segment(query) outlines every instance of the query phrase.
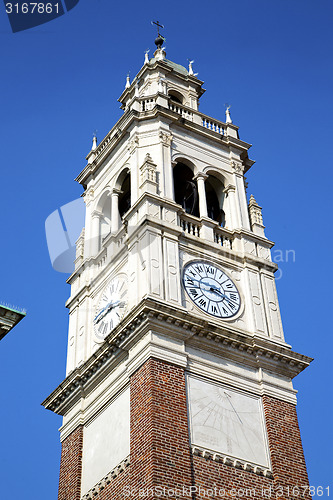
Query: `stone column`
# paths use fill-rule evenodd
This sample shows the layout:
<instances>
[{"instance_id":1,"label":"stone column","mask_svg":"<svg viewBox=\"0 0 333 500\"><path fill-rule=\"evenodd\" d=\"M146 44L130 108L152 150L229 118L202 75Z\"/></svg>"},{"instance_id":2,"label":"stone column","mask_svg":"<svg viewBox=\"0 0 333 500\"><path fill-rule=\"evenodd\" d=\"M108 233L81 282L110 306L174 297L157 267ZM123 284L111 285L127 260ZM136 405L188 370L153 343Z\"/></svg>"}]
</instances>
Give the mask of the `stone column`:
<instances>
[{"instance_id":1,"label":"stone column","mask_svg":"<svg viewBox=\"0 0 333 500\"><path fill-rule=\"evenodd\" d=\"M113 189L111 195L111 233L114 234L118 232L120 225L120 221L118 204L119 200L119 195L121 191L117 189Z\"/></svg>"},{"instance_id":2,"label":"stone column","mask_svg":"<svg viewBox=\"0 0 333 500\"><path fill-rule=\"evenodd\" d=\"M97 254L99 250L100 230L100 214L98 211L94 211L92 214L91 238L91 255L93 256Z\"/></svg>"},{"instance_id":3,"label":"stone column","mask_svg":"<svg viewBox=\"0 0 333 500\"><path fill-rule=\"evenodd\" d=\"M208 217L207 205L206 196L205 185L205 181L208 177L209 176L201 172L199 172L193 179L197 181L199 200L199 209L200 217Z\"/></svg>"},{"instance_id":4,"label":"stone column","mask_svg":"<svg viewBox=\"0 0 333 500\"><path fill-rule=\"evenodd\" d=\"M235 194L236 190L235 186L229 184L224 190L228 198L228 211L229 212L225 213L226 217L226 228L229 229L235 229L240 227L240 225L236 202Z\"/></svg>"},{"instance_id":5,"label":"stone column","mask_svg":"<svg viewBox=\"0 0 333 500\"><path fill-rule=\"evenodd\" d=\"M250 224L245 190L244 183L244 168L243 164L239 161L231 161L231 165L233 169L235 182L236 187L237 205L239 209L240 223L240 227L251 231Z\"/></svg>"}]
</instances>

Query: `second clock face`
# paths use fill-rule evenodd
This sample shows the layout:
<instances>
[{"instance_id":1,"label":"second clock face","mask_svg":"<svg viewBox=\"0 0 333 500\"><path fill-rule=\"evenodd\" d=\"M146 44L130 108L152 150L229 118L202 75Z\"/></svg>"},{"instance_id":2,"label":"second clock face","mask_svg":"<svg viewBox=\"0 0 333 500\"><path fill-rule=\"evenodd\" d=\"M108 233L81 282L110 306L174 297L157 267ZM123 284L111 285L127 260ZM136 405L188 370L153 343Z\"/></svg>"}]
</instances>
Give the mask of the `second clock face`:
<instances>
[{"instance_id":1,"label":"second clock face","mask_svg":"<svg viewBox=\"0 0 333 500\"><path fill-rule=\"evenodd\" d=\"M239 312L241 304L240 295L236 286L226 273L213 264L202 261L195 261L186 265L183 272L183 282L185 290L191 299L200 309L209 314L219 318L230 318L234 316Z\"/></svg>"},{"instance_id":2,"label":"second clock face","mask_svg":"<svg viewBox=\"0 0 333 500\"><path fill-rule=\"evenodd\" d=\"M117 276L109 282L103 291L97 306L95 316L93 321L95 334L100 341L104 339L110 332L121 320L125 312L127 304L127 291L128 291L126 278L122 276Z\"/></svg>"}]
</instances>

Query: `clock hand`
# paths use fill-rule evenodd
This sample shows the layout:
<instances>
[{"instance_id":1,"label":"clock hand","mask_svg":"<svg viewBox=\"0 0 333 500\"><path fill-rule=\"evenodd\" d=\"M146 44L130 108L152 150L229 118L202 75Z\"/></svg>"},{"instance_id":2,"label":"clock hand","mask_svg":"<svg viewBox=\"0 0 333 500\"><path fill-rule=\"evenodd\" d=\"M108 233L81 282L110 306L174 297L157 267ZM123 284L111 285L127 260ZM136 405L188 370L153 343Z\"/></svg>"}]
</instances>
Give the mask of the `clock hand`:
<instances>
[{"instance_id":1,"label":"clock hand","mask_svg":"<svg viewBox=\"0 0 333 500\"><path fill-rule=\"evenodd\" d=\"M103 319L106 314L112 309L116 308L117 307L123 308L125 304L126 303L119 300L115 302L111 302L106 306L104 307L94 319L95 324L96 324ZM120 317L118 313L116 314Z\"/></svg>"},{"instance_id":2,"label":"clock hand","mask_svg":"<svg viewBox=\"0 0 333 500\"><path fill-rule=\"evenodd\" d=\"M94 319L94 322L97 323L106 315L109 310L115 307L120 303L119 299L117 302L110 302L98 313Z\"/></svg>"},{"instance_id":3,"label":"clock hand","mask_svg":"<svg viewBox=\"0 0 333 500\"><path fill-rule=\"evenodd\" d=\"M228 296L221 292L221 290L217 286L204 281L198 280L194 278L190 277L187 278L209 287L209 291L213 292L218 294L229 301L229 302L234 303L234 301L228 297Z\"/></svg>"},{"instance_id":4,"label":"clock hand","mask_svg":"<svg viewBox=\"0 0 333 500\"><path fill-rule=\"evenodd\" d=\"M187 276L189 280L194 281L195 281L209 287L210 287L214 286L209 283L199 280L196 279L191 277Z\"/></svg>"}]
</instances>

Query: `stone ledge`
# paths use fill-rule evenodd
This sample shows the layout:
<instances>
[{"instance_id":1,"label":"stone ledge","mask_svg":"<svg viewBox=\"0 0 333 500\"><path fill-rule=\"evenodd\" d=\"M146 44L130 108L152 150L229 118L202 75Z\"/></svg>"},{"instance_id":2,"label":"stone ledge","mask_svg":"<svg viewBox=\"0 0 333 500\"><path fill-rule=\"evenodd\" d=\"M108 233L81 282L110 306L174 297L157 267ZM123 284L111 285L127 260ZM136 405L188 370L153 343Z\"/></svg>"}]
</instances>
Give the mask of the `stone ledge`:
<instances>
[{"instance_id":1,"label":"stone ledge","mask_svg":"<svg viewBox=\"0 0 333 500\"><path fill-rule=\"evenodd\" d=\"M69 374L66 378L42 403L43 407L62 415L82 397L86 397L96 384L103 380L113 366L121 361L122 357L126 357L131 345L143 334L150 329L164 331L166 326L170 336L181 337L185 343L213 352L223 353L229 358L256 367L260 366L274 372L283 374L292 378L309 365L313 359L292 351L289 347L273 344L271 340L248 334L229 325L218 324L189 313L185 309L160 302L147 297L131 311L129 315L108 335L99 349L82 365Z\"/></svg>"},{"instance_id":2,"label":"stone ledge","mask_svg":"<svg viewBox=\"0 0 333 500\"><path fill-rule=\"evenodd\" d=\"M111 471L103 478L92 488L80 499L83 500L90 500L95 498L106 486L110 484L113 479L114 479L130 465L130 458L129 456L126 458Z\"/></svg>"},{"instance_id":3,"label":"stone ledge","mask_svg":"<svg viewBox=\"0 0 333 500\"><path fill-rule=\"evenodd\" d=\"M209 450L196 446L192 445L191 449L193 455L212 460L242 470L249 472L272 479L273 479L273 475L271 470L262 466L237 459L230 457L226 455Z\"/></svg>"}]
</instances>

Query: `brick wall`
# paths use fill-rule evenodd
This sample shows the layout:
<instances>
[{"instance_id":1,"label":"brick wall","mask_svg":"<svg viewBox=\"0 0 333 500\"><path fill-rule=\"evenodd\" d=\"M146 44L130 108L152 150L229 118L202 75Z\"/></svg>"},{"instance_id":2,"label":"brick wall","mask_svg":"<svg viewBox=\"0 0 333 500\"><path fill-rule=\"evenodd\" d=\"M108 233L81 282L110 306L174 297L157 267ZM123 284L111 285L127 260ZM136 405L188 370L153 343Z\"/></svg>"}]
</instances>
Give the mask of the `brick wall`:
<instances>
[{"instance_id":1,"label":"brick wall","mask_svg":"<svg viewBox=\"0 0 333 500\"><path fill-rule=\"evenodd\" d=\"M185 374L183 368L155 359L150 359L131 377L131 450L130 465L95 496L96 500L140 499L140 489L155 491L157 487L164 487L168 490L185 487L184 494L170 497L188 500L208 498L201 494L192 495L187 488L195 486L204 490L222 490L210 499L242 498L262 500L268 498L294 499L299 500L301 496L293 487L308 485L308 481L295 406L265 395L263 400L274 480L199 456L192 456L190 449L186 399ZM82 436L82 427L78 427L63 443L60 479L59 500L80 500L80 488ZM145 497L154 500L161 496L151 494ZM232 491L241 493L233 497ZM306 500L311 497L304 495Z\"/></svg>"},{"instance_id":2,"label":"brick wall","mask_svg":"<svg viewBox=\"0 0 333 500\"><path fill-rule=\"evenodd\" d=\"M298 494L298 487L306 486L309 484L298 422L296 410L295 406L272 397L264 396L263 401L272 465L274 480L277 491L281 491L285 495L281 498L298 498L302 495ZM312 498L306 493L302 498L307 499ZM301 493L304 491L300 489Z\"/></svg>"},{"instance_id":3,"label":"brick wall","mask_svg":"<svg viewBox=\"0 0 333 500\"><path fill-rule=\"evenodd\" d=\"M133 376L131 382L131 459L132 471L131 484L134 491L138 492L140 488L165 487L169 489L180 487L184 484L188 485L192 484L191 458L188 429L186 400L185 373L182 368L150 358ZM186 496L182 498L192 498Z\"/></svg>"},{"instance_id":4,"label":"brick wall","mask_svg":"<svg viewBox=\"0 0 333 500\"><path fill-rule=\"evenodd\" d=\"M79 426L63 441L62 446L60 470L59 483L59 489L58 500L80 500L81 496L80 494L81 484L82 458L83 428L83 426Z\"/></svg>"}]
</instances>

